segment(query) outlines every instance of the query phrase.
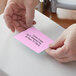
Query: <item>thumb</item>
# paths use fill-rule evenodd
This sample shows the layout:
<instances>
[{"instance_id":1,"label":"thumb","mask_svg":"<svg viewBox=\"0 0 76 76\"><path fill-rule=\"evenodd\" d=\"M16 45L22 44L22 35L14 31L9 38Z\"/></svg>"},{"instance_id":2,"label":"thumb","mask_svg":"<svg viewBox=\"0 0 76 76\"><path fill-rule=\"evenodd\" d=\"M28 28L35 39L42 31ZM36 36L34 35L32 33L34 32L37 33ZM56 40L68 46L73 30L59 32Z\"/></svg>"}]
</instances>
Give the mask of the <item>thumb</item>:
<instances>
[{"instance_id":1,"label":"thumb","mask_svg":"<svg viewBox=\"0 0 76 76\"><path fill-rule=\"evenodd\" d=\"M25 16L26 20L26 25L29 27L33 25L34 15L35 10L32 8L28 6L26 6L26 12Z\"/></svg>"},{"instance_id":2,"label":"thumb","mask_svg":"<svg viewBox=\"0 0 76 76\"><path fill-rule=\"evenodd\" d=\"M51 50L52 49L56 49L63 46L64 44L65 38L63 34L54 42L54 43L50 45Z\"/></svg>"},{"instance_id":3,"label":"thumb","mask_svg":"<svg viewBox=\"0 0 76 76\"><path fill-rule=\"evenodd\" d=\"M49 48L45 50L48 54L56 59L64 58L68 56L67 51L67 49L65 45L62 46L62 47L55 50L56 49L51 49Z\"/></svg>"}]
</instances>

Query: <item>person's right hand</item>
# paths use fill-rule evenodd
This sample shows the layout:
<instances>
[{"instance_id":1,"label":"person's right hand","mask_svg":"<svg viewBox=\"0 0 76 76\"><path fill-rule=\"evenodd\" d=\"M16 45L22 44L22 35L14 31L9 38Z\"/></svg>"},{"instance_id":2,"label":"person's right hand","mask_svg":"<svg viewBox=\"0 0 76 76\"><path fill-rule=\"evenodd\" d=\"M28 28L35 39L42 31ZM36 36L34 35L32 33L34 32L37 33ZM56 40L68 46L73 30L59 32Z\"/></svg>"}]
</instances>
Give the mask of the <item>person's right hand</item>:
<instances>
[{"instance_id":1,"label":"person's right hand","mask_svg":"<svg viewBox=\"0 0 76 76\"><path fill-rule=\"evenodd\" d=\"M34 23L35 25L34 16L34 11L36 10L34 10L36 6L39 2L39 0L8 0L8 2L5 9L4 14L4 18L7 25L12 31L12 32L16 32L14 31L16 30L20 32L23 31L28 28L32 26Z\"/></svg>"},{"instance_id":2,"label":"person's right hand","mask_svg":"<svg viewBox=\"0 0 76 76\"><path fill-rule=\"evenodd\" d=\"M58 61L64 63L69 62L76 61L76 24L74 24L72 25L66 29L54 43L50 45L50 46L46 51L47 53Z\"/></svg>"}]
</instances>

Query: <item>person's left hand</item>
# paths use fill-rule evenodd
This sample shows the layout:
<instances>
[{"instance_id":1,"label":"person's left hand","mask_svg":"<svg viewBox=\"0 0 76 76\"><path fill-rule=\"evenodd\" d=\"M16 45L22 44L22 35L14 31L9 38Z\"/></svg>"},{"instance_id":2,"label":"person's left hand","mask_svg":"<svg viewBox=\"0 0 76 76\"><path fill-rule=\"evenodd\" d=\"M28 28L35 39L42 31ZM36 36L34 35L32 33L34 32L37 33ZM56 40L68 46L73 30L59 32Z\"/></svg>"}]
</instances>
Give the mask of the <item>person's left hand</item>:
<instances>
[{"instance_id":1,"label":"person's left hand","mask_svg":"<svg viewBox=\"0 0 76 76\"><path fill-rule=\"evenodd\" d=\"M36 23L34 20L34 14L36 5L39 3L39 0L8 0L6 7L4 11L4 18L7 25L9 29L11 29L12 32L16 32L14 31L16 30L20 32L23 31L32 26L34 26L32 25Z\"/></svg>"},{"instance_id":2,"label":"person's left hand","mask_svg":"<svg viewBox=\"0 0 76 76\"><path fill-rule=\"evenodd\" d=\"M46 51L49 55L53 57L58 61L63 63L67 62L76 61L76 24L74 24L72 25L62 33L62 34L54 43L49 46L51 47L46 50Z\"/></svg>"}]
</instances>

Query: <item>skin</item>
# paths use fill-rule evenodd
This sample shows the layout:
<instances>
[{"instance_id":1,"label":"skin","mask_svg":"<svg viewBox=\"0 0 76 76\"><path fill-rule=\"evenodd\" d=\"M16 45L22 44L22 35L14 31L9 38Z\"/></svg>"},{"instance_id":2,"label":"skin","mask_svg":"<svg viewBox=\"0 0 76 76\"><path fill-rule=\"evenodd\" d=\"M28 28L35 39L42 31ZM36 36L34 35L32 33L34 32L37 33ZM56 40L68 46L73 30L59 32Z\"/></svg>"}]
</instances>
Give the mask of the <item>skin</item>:
<instances>
[{"instance_id":1,"label":"skin","mask_svg":"<svg viewBox=\"0 0 76 76\"><path fill-rule=\"evenodd\" d=\"M58 39L52 44L50 46L46 51L47 53L58 61L64 63L74 61L76 61L76 24L74 24L72 25L64 31Z\"/></svg>"},{"instance_id":2,"label":"skin","mask_svg":"<svg viewBox=\"0 0 76 76\"><path fill-rule=\"evenodd\" d=\"M13 31L11 32L15 32L15 30L19 31L20 32L25 30L30 27L37 22L34 21L34 10L36 6L39 2L39 0L8 0L8 2L4 12L4 18L6 23L8 27L9 28ZM67 62L76 61L76 24L74 24L72 25L64 31L58 39L52 44L51 44L49 48L47 49L46 50L47 53L58 61L61 62L65 63Z\"/></svg>"},{"instance_id":3,"label":"skin","mask_svg":"<svg viewBox=\"0 0 76 76\"><path fill-rule=\"evenodd\" d=\"M39 2L39 0L8 0L7 5L4 12L4 18L6 23L8 27L9 28L10 28L12 32L16 32L14 31L16 30L20 32L23 31L28 28L32 26L32 25L36 23L34 20L34 14L35 10L34 10L36 6Z\"/></svg>"}]
</instances>

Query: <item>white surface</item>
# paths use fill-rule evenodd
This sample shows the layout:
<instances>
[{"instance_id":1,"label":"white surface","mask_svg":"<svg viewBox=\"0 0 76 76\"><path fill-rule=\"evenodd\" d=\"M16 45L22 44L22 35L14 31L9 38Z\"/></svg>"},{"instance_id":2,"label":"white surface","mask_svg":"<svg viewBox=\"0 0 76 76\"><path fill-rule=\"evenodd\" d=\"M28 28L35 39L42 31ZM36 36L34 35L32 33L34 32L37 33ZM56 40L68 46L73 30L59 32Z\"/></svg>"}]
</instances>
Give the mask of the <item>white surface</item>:
<instances>
[{"instance_id":1,"label":"white surface","mask_svg":"<svg viewBox=\"0 0 76 76\"><path fill-rule=\"evenodd\" d=\"M72 20L76 20L76 10L71 10L59 8L57 8L57 17L61 19L67 19Z\"/></svg>"},{"instance_id":2,"label":"white surface","mask_svg":"<svg viewBox=\"0 0 76 76\"><path fill-rule=\"evenodd\" d=\"M76 0L57 0L58 4L59 3L65 4L76 5Z\"/></svg>"},{"instance_id":3,"label":"white surface","mask_svg":"<svg viewBox=\"0 0 76 76\"><path fill-rule=\"evenodd\" d=\"M64 64L62 64L56 61L49 56L44 52L40 53L42 54L37 54L25 46L15 39L14 40L14 35L16 34L11 33L9 29L8 31L8 28L7 28L2 16L0 16L0 67L2 71L2 73L6 72L5 73L4 75L7 76L76 76L76 63ZM58 38L57 37L61 34L64 29L57 24L55 23L51 20L45 16L36 11L36 15L35 19L37 23L35 26L37 27L35 28L37 28L44 33L54 40Z\"/></svg>"}]
</instances>

